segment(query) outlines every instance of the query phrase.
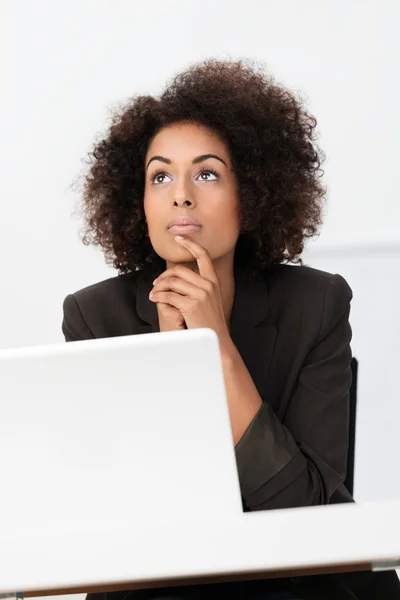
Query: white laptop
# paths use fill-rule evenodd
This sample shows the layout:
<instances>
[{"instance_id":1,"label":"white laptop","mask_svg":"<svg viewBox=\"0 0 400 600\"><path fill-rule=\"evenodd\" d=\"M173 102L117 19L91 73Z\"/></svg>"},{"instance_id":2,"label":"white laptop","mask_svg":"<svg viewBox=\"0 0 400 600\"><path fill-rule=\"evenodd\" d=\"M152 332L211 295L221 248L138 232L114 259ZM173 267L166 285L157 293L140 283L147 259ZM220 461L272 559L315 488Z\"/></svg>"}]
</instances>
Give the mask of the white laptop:
<instances>
[{"instance_id":1,"label":"white laptop","mask_svg":"<svg viewBox=\"0 0 400 600\"><path fill-rule=\"evenodd\" d=\"M400 503L352 504L243 512L217 336L210 328L92 340L0 351L0 567L0 595L18 591L36 595L85 592L112 585L117 589L156 586L186 577L194 583L201 577L221 577L260 572L266 574L299 569L310 575L318 567L328 572L333 567L340 571L344 565L392 569L400 563Z\"/></svg>"},{"instance_id":2,"label":"white laptop","mask_svg":"<svg viewBox=\"0 0 400 600\"><path fill-rule=\"evenodd\" d=\"M86 530L123 528L125 523L154 524L228 519L243 512L217 335L210 329L189 330L136 335L0 350L0 446L2 493L0 497L0 530L2 534L23 535L50 532L54 534Z\"/></svg>"}]
</instances>

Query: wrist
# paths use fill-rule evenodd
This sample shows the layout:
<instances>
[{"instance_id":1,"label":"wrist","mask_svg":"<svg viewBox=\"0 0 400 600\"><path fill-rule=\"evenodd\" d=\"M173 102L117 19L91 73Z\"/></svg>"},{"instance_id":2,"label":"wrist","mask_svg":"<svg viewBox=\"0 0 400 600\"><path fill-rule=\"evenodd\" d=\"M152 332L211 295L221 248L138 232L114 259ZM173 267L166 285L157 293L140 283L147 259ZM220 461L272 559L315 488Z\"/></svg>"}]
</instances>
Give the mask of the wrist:
<instances>
[{"instance_id":1,"label":"wrist","mask_svg":"<svg viewBox=\"0 0 400 600\"><path fill-rule=\"evenodd\" d=\"M222 361L224 365L228 366L234 363L237 357L238 351L231 338L228 334L224 336L219 338L220 349Z\"/></svg>"}]
</instances>

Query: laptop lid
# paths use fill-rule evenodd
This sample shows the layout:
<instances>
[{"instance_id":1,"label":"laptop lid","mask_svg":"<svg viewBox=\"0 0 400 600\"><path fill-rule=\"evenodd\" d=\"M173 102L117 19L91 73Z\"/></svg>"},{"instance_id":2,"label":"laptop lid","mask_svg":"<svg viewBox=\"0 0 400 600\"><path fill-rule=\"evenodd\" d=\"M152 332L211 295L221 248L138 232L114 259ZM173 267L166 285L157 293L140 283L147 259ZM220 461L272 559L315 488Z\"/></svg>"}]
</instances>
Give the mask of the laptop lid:
<instances>
[{"instance_id":1,"label":"laptop lid","mask_svg":"<svg viewBox=\"0 0 400 600\"><path fill-rule=\"evenodd\" d=\"M0 350L0 445L2 489L7 491L0 496L0 528L2 532L67 531L109 526L114 528L125 523L152 524L182 521L226 519L242 511L242 507L218 339L212 329L191 330L145 334Z\"/></svg>"}]
</instances>

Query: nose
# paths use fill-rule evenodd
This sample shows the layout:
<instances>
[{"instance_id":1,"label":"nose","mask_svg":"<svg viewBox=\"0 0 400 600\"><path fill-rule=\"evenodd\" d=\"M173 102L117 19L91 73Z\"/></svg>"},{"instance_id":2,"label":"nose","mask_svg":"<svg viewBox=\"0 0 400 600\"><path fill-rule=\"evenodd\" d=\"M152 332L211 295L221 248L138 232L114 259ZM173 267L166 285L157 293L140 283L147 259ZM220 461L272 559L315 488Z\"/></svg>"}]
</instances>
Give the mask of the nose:
<instances>
[{"instance_id":1,"label":"nose","mask_svg":"<svg viewBox=\"0 0 400 600\"><path fill-rule=\"evenodd\" d=\"M188 206L192 206L195 204L191 201L193 200L185 199L179 199L175 198L174 203L175 206L182 206L186 205Z\"/></svg>"},{"instance_id":2,"label":"nose","mask_svg":"<svg viewBox=\"0 0 400 600\"><path fill-rule=\"evenodd\" d=\"M195 202L194 195L190 193L186 186L183 185L176 187L173 195L174 205L177 206L182 206L187 205L194 206Z\"/></svg>"}]
</instances>

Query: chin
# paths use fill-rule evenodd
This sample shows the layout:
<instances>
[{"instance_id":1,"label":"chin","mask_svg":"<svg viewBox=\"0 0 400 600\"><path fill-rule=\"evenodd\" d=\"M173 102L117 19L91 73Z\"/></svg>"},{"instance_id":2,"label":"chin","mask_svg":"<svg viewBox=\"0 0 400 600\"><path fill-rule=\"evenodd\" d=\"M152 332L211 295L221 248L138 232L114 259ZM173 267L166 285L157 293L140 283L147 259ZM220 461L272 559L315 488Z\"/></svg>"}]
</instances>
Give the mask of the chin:
<instances>
[{"instance_id":1,"label":"chin","mask_svg":"<svg viewBox=\"0 0 400 600\"><path fill-rule=\"evenodd\" d=\"M157 254L162 257L165 261L169 262L178 263L187 263L196 262L195 258L190 251L178 245L178 243L173 239L173 245L169 244L166 246L160 247L159 252L157 248L156 250ZM195 237L193 241L198 241Z\"/></svg>"},{"instance_id":2,"label":"chin","mask_svg":"<svg viewBox=\"0 0 400 600\"><path fill-rule=\"evenodd\" d=\"M195 257L191 254L189 255L188 251L183 252L185 253L180 252L178 253L170 253L166 256L164 260L168 262L177 263L191 263L196 262L196 261Z\"/></svg>"}]
</instances>

